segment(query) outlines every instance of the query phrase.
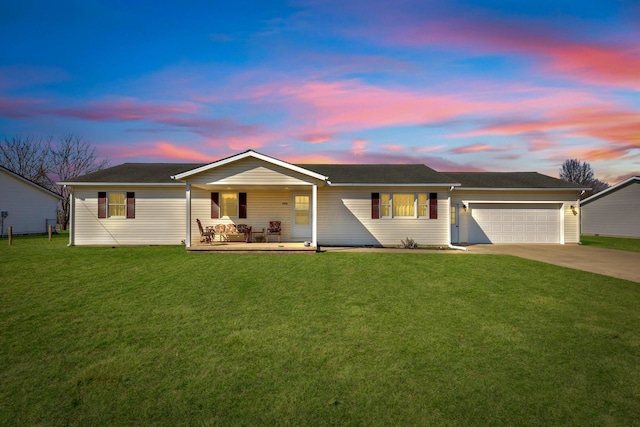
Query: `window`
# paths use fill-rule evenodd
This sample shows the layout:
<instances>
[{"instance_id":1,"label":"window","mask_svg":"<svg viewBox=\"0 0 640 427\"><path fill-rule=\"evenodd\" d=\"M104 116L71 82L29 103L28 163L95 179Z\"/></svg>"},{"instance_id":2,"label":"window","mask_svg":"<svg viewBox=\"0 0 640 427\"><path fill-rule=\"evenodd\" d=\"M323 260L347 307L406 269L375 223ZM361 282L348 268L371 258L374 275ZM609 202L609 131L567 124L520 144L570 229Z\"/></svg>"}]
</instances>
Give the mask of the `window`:
<instances>
[{"instance_id":1,"label":"window","mask_svg":"<svg viewBox=\"0 0 640 427\"><path fill-rule=\"evenodd\" d=\"M235 217L242 218L247 218L247 193L243 192L238 193L232 192L211 192L211 218Z\"/></svg>"},{"instance_id":2,"label":"window","mask_svg":"<svg viewBox=\"0 0 640 427\"><path fill-rule=\"evenodd\" d=\"M135 218L135 192L98 192L98 218L124 218L131 219Z\"/></svg>"},{"instance_id":3,"label":"window","mask_svg":"<svg viewBox=\"0 0 640 427\"><path fill-rule=\"evenodd\" d=\"M295 224L300 225L308 225L310 217L309 210L310 212L310 197L306 195L296 195L294 198L294 206L295 220Z\"/></svg>"},{"instance_id":4,"label":"window","mask_svg":"<svg viewBox=\"0 0 640 427\"><path fill-rule=\"evenodd\" d=\"M108 217L125 217L126 210L125 197L125 193L108 193Z\"/></svg>"},{"instance_id":5,"label":"window","mask_svg":"<svg viewBox=\"0 0 640 427\"><path fill-rule=\"evenodd\" d=\"M238 217L238 193L232 193L220 192L220 211L221 217Z\"/></svg>"},{"instance_id":6,"label":"window","mask_svg":"<svg viewBox=\"0 0 640 427\"><path fill-rule=\"evenodd\" d=\"M379 193L380 207L380 218L427 218L429 214L429 201L426 193Z\"/></svg>"}]
</instances>

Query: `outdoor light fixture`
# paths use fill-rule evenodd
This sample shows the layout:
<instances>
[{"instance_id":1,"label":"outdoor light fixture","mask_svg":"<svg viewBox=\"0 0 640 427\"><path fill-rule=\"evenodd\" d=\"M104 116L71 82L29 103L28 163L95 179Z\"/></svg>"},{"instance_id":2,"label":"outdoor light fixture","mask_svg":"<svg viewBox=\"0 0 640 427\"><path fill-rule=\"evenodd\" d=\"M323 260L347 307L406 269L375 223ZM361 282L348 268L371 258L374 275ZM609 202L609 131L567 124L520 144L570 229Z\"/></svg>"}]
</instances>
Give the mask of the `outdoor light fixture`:
<instances>
[{"instance_id":1,"label":"outdoor light fixture","mask_svg":"<svg viewBox=\"0 0 640 427\"><path fill-rule=\"evenodd\" d=\"M465 204L464 203L462 207L465 212L468 210L468 206Z\"/></svg>"},{"instance_id":2,"label":"outdoor light fixture","mask_svg":"<svg viewBox=\"0 0 640 427\"><path fill-rule=\"evenodd\" d=\"M570 208L573 214L576 215L577 215L577 210L575 206L574 205L570 205Z\"/></svg>"}]
</instances>

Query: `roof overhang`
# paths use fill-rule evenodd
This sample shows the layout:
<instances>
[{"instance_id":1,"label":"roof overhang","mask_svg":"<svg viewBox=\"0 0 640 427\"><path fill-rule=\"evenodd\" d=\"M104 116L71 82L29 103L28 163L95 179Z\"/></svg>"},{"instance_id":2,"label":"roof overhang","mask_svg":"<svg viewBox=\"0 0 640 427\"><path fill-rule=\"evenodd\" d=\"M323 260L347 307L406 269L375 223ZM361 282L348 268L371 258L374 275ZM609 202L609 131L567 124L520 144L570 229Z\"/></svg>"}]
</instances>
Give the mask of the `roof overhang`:
<instances>
[{"instance_id":1,"label":"roof overhang","mask_svg":"<svg viewBox=\"0 0 640 427\"><path fill-rule=\"evenodd\" d=\"M635 181L640 182L640 176L632 176L627 179L593 195L585 199L580 202L581 205L588 203L609 193L617 190L630 184Z\"/></svg>"},{"instance_id":2,"label":"roof overhang","mask_svg":"<svg viewBox=\"0 0 640 427\"><path fill-rule=\"evenodd\" d=\"M399 184L387 183L383 184L377 183L337 183L329 182L328 184L333 187L347 186L350 187L448 187L450 188L462 185L458 183L406 183Z\"/></svg>"},{"instance_id":3,"label":"roof overhang","mask_svg":"<svg viewBox=\"0 0 640 427\"><path fill-rule=\"evenodd\" d=\"M578 192L590 189L588 188L498 188L476 187L459 187L460 190L468 191L535 191L540 192L557 191Z\"/></svg>"},{"instance_id":4,"label":"roof overhang","mask_svg":"<svg viewBox=\"0 0 640 427\"><path fill-rule=\"evenodd\" d=\"M251 150L248 150L244 152L206 165L195 169L171 176L172 179L177 180L182 180L194 175L216 168L241 160L247 158L255 158L274 165L311 177L319 180L326 181L328 177L300 167Z\"/></svg>"},{"instance_id":5,"label":"roof overhang","mask_svg":"<svg viewBox=\"0 0 640 427\"><path fill-rule=\"evenodd\" d=\"M58 199L63 199L62 196L28 179L21 175L14 172L7 168L0 166L0 170L5 171L9 175L18 180L29 185L38 190L39 190L48 195L54 197Z\"/></svg>"},{"instance_id":6,"label":"roof overhang","mask_svg":"<svg viewBox=\"0 0 640 427\"><path fill-rule=\"evenodd\" d=\"M100 187L115 187L119 186L134 187L185 187L186 183L150 183L128 182L57 182L58 185L75 186Z\"/></svg>"}]
</instances>

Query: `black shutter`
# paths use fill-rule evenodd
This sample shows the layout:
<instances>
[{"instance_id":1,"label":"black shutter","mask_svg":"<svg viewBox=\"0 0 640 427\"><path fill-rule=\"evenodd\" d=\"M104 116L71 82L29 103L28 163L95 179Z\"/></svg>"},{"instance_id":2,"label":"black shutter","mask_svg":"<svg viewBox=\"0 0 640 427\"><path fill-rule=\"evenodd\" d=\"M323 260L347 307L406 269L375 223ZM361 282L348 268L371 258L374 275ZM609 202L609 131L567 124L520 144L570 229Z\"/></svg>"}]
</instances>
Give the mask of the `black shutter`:
<instances>
[{"instance_id":1,"label":"black shutter","mask_svg":"<svg viewBox=\"0 0 640 427\"><path fill-rule=\"evenodd\" d=\"M380 217L380 197L379 193L371 193L371 218L374 219L379 219Z\"/></svg>"},{"instance_id":2,"label":"black shutter","mask_svg":"<svg viewBox=\"0 0 640 427\"><path fill-rule=\"evenodd\" d=\"M126 195L126 218L129 219L134 219L135 217L135 193L133 192L127 192Z\"/></svg>"},{"instance_id":3,"label":"black shutter","mask_svg":"<svg viewBox=\"0 0 640 427\"><path fill-rule=\"evenodd\" d=\"M429 193L429 218L432 219L437 219L438 217L437 195L437 193Z\"/></svg>"},{"instance_id":4,"label":"black shutter","mask_svg":"<svg viewBox=\"0 0 640 427\"><path fill-rule=\"evenodd\" d=\"M240 192L239 195L239 218L247 218L247 193L245 192Z\"/></svg>"},{"instance_id":5,"label":"black shutter","mask_svg":"<svg viewBox=\"0 0 640 427\"><path fill-rule=\"evenodd\" d=\"M219 193L217 192L212 192L211 195L211 218L218 218L220 217L219 198Z\"/></svg>"},{"instance_id":6,"label":"black shutter","mask_svg":"<svg viewBox=\"0 0 640 427\"><path fill-rule=\"evenodd\" d=\"M107 216L107 193L105 192L98 192L98 218L106 218Z\"/></svg>"}]
</instances>

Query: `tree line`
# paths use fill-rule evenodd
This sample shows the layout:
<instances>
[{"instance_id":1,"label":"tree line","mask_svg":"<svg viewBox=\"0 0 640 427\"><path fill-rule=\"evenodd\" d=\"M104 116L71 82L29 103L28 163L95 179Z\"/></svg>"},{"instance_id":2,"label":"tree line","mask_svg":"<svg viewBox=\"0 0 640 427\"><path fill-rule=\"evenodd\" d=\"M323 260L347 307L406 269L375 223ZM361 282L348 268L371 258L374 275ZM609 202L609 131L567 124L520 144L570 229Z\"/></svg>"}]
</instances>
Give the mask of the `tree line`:
<instances>
[{"instance_id":1,"label":"tree line","mask_svg":"<svg viewBox=\"0 0 640 427\"><path fill-rule=\"evenodd\" d=\"M65 229L68 227L70 210L69 189L55 183L59 181L66 181L76 177L103 169L109 166L110 161L105 158L99 158L93 145L79 136L71 134L56 138L52 137L46 138L31 136L16 136L0 140L0 165L62 196L60 211L61 226Z\"/></svg>"}]
</instances>

